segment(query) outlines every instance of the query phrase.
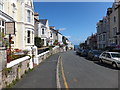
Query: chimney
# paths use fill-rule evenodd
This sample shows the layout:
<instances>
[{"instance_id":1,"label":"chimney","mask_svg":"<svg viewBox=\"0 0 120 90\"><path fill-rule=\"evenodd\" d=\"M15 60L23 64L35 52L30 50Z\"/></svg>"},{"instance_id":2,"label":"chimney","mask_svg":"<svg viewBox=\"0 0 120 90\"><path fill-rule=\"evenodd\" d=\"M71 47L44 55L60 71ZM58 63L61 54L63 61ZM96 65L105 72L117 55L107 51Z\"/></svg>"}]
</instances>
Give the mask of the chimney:
<instances>
[{"instance_id":1,"label":"chimney","mask_svg":"<svg viewBox=\"0 0 120 90\"><path fill-rule=\"evenodd\" d=\"M34 17L39 20L39 14L38 13L34 13Z\"/></svg>"},{"instance_id":2,"label":"chimney","mask_svg":"<svg viewBox=\"0 0 120 90\"><path fill-rule=\"evenodd\" d=\"M107 15L109 16L112 12L112 8L108 8L107 11Z\"/></svg>"},{"instance_id":3,"label":"chimney","mask_svg":"<svg viewBox=\"0 0 120 90\"><path fill-rule=\"evenodd\" d=\"M50 29L55 29L55 26L50 26Z\"/></svg>"}]
</instances>

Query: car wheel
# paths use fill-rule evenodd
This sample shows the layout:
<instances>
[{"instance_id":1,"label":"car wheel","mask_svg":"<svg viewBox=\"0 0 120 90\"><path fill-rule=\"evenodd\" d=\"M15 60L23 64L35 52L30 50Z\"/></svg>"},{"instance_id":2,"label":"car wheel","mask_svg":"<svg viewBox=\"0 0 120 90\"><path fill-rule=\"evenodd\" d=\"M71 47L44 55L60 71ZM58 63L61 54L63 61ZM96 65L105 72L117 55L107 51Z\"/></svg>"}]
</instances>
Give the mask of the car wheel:
<instances>
[{"instance_id":1,"label":"car wheel","mask_svg":"<svg viewBox=\"0 0 120 90\"><path fill-rule=\"evenodd\" d=\"M95 57L93 57L92 60L95 61Z\"/></svg>"},{"instance_id":2,"label":"car wheel","mask_svg":"<svg viewBox=\"0 0 120 90\"><path fill-rule=\"evenodd\" d=\"M112 66L113 68L117 68L117 64L116 63L112 63Z\"/></svg>"},{"instance_id":3,"label":"car wheel","mask_svg":"<svg viewBox=\"0 0 120 90\"><path fill-rule=\"evenodd\" d=\"M100 59L99 62L102 63L103 63L102 59Z\"/></svg>"}]
</instances>

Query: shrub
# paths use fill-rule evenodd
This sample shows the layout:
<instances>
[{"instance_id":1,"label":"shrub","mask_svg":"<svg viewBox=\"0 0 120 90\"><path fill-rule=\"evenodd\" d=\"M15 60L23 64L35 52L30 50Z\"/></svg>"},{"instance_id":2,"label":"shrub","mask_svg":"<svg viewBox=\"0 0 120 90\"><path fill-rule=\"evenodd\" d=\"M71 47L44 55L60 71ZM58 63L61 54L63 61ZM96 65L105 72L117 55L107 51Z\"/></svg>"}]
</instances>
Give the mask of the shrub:
<instances>
[{"instance_id":1,"label":"shrub","mask_svg":"<svg viewBox=\"0 0 120 90\"><path fill-rule=\"evenodd\" d=\"M39 48L43 46L44 44L43 40L41 38L37 37L35 37L35 45Z\"/></svg>"}]
</instances>

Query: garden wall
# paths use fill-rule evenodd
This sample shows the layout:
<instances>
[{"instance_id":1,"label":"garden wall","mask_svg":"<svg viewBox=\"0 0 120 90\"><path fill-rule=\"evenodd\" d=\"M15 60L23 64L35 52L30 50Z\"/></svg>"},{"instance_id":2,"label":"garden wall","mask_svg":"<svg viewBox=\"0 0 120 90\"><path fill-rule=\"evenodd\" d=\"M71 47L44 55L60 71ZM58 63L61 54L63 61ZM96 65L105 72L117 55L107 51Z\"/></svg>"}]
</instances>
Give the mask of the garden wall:
<instances>
[{"instance_id":1,"label":"garden wall","mask_svg":"<svg viewBox=\"0 0 120 90\"><path fill-rule=\"evenodd\" d=\"M3 88L13 86L11 85L15 84L15 82L22 78L22 77L30 68L31 58L28 56L24 56L26 57L20 58L15 60L10 62L11 63L7 63L7 64L2 70L1 68L0 74L0 78L1 76L0 81L0 89ZM31 63L38 65L47 58L52 55L56 53L66 51L62 48L60 48L57 46L55 47L51 50L50 50L38 55L35 55L34 59L33 57L33 62ZM3 57L0 59L3 60L7 58ZM4 54L4 55L2 53L2 56L4 56L5 55L5 51Z\"/></svg>"}]
</instances>

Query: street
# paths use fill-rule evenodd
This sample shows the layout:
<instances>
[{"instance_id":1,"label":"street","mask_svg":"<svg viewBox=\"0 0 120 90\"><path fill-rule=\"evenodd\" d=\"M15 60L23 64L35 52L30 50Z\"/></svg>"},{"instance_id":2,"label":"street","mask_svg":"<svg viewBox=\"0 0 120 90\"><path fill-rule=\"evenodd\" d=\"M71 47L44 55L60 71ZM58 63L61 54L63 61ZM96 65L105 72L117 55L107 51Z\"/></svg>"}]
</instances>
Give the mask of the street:
<instances>
[{"instance_id":1,"label":"street","mask_svg":"<svg viewBox=\"0 0 120 90\"><path fill-rule=\"evenodd\" d=\"M64 71L66 79L67 84L68 82L68 87L71 88L117 88L118 86L118 70L112 69L113 68L109 65L105 64L101 64L96 61L91 61L79 56L80 55L75 55L77 54L73 51L68 51L70 52L66 52L63 54L61 54L62 59L63 63Z\"/></svg>"},{"instance_id":2,"label":"street","mask_svg":"<svg viewBox=\"0 0 120 90\"><path fill-rule=\"evenodd\" d=\"M65 76L64 76L66 79L66 83L68 84L68 88L118 88L118 70L114 69L109 65L103 64L101 64L96 61L91 61L79 56L80 55L76 55L76 52L72 51L69 51L67 52L56 54L52 56L48 59L46 60L37 67L31 72L26 75L25 76L24 78L17 83L14 87L15 88L56 88L56 75L55 75L57 63L57 59L59 55L62 57L62 62ZM65 88L64 83L60 77L61 88Z\"/></svg>"}]
</instances>

